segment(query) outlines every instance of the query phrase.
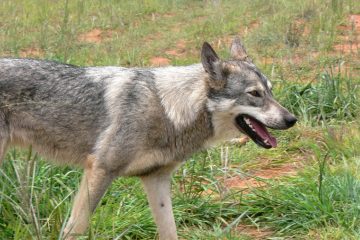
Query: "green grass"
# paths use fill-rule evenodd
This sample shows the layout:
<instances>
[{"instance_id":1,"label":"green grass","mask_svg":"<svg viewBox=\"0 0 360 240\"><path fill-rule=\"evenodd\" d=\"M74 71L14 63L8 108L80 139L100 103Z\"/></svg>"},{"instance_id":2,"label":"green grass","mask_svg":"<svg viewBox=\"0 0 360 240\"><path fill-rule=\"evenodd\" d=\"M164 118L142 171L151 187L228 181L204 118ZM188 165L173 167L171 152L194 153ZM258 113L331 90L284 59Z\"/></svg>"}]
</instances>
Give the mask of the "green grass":
<instances>
[{"instance_id":1,"label":"green grass","mask_svg":"<svg viewBox=\"0 0 360 240\"><path fill-rule=\"evenodd\" d=\"M343 42L341 35L354 36L358 34L354 29L342 30L337 26L347 24L349 14L360 14L360 6L353 0L282 0L206 1L166 0L121 1L80 0L70 1L28 0L2 0L0 4L0 56L26 56L36 58L56 60L84 66L93 65L150 66L152 57L166 57L174 65L183 65L199 62L199 51L203 41L209 41L224 58L228 56L229 42L234 35L241 35L254 61L273 82L275 95L280 102L296 114L301 121L289 131L274 133L279 140L279 147L271 150L260 149L252 142L243 147L226 144L194 155L178 170L173 179L174 211L181 239L255 239L250 231L239 231L243 225L269 232L267 239L360 239L360 145L359 98L359 51L351 54L335 51L333 46ZM69 215L72 199L82 173L77 169L50 165L30 149L26 150L11 149L0 171L0 239L57 239ZM134 178L121 178L114 182L95 212L90 229L82 239L155 239L157 233L139 180ZM296 175L270 179L257 178L258 170L277 167L294 162L299 165ZM265 187L245 189L229 189L223 181L231 177L253 178L265 183ZM79 37L93 29L103 30L102 41L97 43L81 41ZM177 50L181 55L171 55L166 50ZM347 67L345 72L338 69L343 66Z\"/></svg>"},{"instance_id":2,"label":"green grass","mask_svg":"<svg viewBox=\"0 0 360 240\"><path fill-rule=\"evenodd\" d=\"M359 95L359 86L352 78L344 77L339 73L335 74L331 73L322 73L316 82L311 82L305 85L301 84L285 84L282 90L284 106L297 115L302 116L303 123L309 125L331 120L350 120L355 119L358 113Z\"/></svg>"}]
</instances>

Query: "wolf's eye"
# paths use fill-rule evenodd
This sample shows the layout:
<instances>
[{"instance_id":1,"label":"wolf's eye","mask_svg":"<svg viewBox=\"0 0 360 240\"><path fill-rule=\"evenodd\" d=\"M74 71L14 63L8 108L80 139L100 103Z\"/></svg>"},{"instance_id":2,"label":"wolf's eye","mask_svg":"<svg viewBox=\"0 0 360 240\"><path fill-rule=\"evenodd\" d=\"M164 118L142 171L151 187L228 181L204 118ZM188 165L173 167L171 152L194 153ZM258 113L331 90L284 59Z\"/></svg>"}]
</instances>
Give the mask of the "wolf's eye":
<instances>
[{"instance_id":1,"label":"wolf's eye","mask_svg":"<svg viewBox=\"0 0 360 240\"><path fill-rule=\"evenodd\" d=\"M255 97L261 97L260 93L256 90L254 90L247 93L249 93L249 94Z\"/></svg>"}]
</instances>

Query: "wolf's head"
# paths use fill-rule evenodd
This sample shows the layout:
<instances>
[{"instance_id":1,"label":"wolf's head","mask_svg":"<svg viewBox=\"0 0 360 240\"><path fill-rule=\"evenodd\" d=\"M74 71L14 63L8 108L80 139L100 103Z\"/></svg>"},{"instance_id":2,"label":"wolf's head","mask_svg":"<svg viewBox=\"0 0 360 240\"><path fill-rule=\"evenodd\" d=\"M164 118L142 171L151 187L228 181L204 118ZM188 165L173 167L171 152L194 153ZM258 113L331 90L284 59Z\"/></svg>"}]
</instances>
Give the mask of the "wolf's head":
<instances>
[{"instance_id":1,"label":"wolf's head","mask_svg":"<svg viewBox=\"0 0 360 240\"><path fill-rule=\"evenodd\" d=\"M279 104L273 97L271 83L252 62L248 56L244 47L239 38L235 38L231 46L231 59L225 61L220 59L210 45L206 41L203 45L201 55L202 64L208 75L209 94L208 99L208 108L213 114L217 114L232 121L236 128L250 137L257 144L265 148L269 148L276 147L277 143L275 138L267 131L266 127L274 129L286 129L291 127L296 123L297 119L286 109Z\"/></svg>"}]
</instances>

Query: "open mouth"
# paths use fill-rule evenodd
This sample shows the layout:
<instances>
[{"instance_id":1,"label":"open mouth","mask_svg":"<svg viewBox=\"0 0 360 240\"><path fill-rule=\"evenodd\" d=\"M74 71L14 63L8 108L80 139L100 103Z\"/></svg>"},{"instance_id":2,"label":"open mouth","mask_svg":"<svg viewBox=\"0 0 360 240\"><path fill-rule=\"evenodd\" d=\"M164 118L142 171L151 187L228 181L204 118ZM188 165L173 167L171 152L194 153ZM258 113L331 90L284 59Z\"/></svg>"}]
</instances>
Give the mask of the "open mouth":
<instances>
[{"instance_id":1,"label":"open mouth","mask_svg":"<svg viewBox=\"0 0 360 240\"><path fill-rule=\"evenodd\" d=\"M245 115L238 115L235 120L238 128L238 129L250 137L254 142L260 146L268 149L277 146L277 142L276 138L271 135L269 133L264 125L255 119L249 116Z\"/></svg>"}]
</instances>

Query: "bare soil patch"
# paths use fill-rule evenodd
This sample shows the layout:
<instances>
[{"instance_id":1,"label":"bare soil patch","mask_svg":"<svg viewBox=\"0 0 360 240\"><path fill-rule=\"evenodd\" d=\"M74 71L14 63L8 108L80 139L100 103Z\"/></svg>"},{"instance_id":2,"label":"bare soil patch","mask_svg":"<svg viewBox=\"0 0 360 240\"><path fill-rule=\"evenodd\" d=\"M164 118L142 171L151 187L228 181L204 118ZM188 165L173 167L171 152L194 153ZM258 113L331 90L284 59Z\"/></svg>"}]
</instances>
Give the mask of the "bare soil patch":
<instances>
[{"instance_id":1,"label":"bare soil patch","mask_svg":"<svg viewBox=\"0 0 360 240\"><path fill-rule=\"evenodd\" d=\"M150 59L150 65L154 67L158 67L171 65L170 64L170 59L162 57L154 57Z\"/></svg>"},{"instance_id":2,"label":"bare soil patch","mask_svg":"<svg viewBox=\"0 0 360 240\"><path fill-rule=\"evenodd\" d=\"M299 164L296 162L294 163L289 163L276 167L265 169L260 170L253 173L251 177L247 177L235 176L224 180L224 184L227 188L242 189L246 189L267 186L266 182L260 180L265 179L276 179L285 176L289 176L296 175L297 169L299 168Z\"/></svg>"},{"instance_id":3,"label":"bare soil patch","mask_svg":"<svg viewBox=\"0 0 360 240\"><path fill-rule=\"evenodd\" d=\"M348 32L343 32L346 34L341 36L340 37L340 42L341 43L334 45L333 49L334 47L335 52L339 53L348 54L354 54L358 52L359 49L360 51L360 41L359 36L360 34L360 30L356 30L358 31L352 33Z\"/></svg>"},{"instance_id":4,"label":"bare soil patch","mask_svg":"<svg viewBox=\"0 0 360 240\"><path fill-rule=\"evenodd\" d=\"M259 20L257 19L252 21L244 28L245 29L241 32L243 32L242 35L246 36L246 35L260 27L261 24Z\"/></svg>"},{"instance_id":5,"label":"bare soil patch","mask_svg":"<svg viewBox=\"0 0 360 240\"><path fill-rule=\"evenodd\" d=\"M339 39L339 43L334 45L332 54L348 56L350 58L334 68L334 73L340 73L346 75L350 75L359 76L360 74L358 70L358 66L360 46L360 14L353 14L348 16L346 24L343 24L337 27L340 33Z\"/></svg>"},{"instance_id":6,"label":"bare soil patch","mask_svg":"<svg viewBox=\"0 0 360 240\"><path fill-rule=\"evenodd\" d=\"M94 43L98 44L104 41L111 39L111 38L114 34L114 31L112 30L104 30L97 28L95 28L87 32L83 33L78 36L78 41L83 42L90 43Z\"/></svg>"},{"instance_id":7,"label":"bare soil patch","mask_svg":"<svg viewBox=\"0 0 360 240\"><path fill-rule=\"evenodd\" d=\"M24 49L21 49L19 53L20 57L25 58L34 57L36 58L45 56L44 55L44 51L42 49L36 48L28 48Z\"/></svg>"},{"instance_id":8,"label":"bare soil patch","mask_svg":"<svg viewBox=\"0 0 360 240\"><path fill-rule=\"evenodd\" d=\"M222 37L216 40L217 41L213 44L215 45L217 49L219 49L223 47L228 49L231 44L234 38L234 36L225 36L223 37Z\"/></svg>"},{"instance_id":9,"label":"bare soil patch","mask_svg":"<svg viewBox=\"0 0 360 240\"><path fill-rule=\"evenodd\" d=\"M350 22L352 27L358 31L360 30L360 14L352 14L354 15L350 15L349 18L349 22Z\"/></svg>"},{"instance_id":10,"label":"bare soil patch","mask_svg":"<svg viewBox=\"0 0 360 240\"><path fill-rule=\"evenodd\" d=\"M157 21L163 19L161 18L166 19L172 18L176 16L176 13L174 12L166 12L164 13L150 13L152 14L147 16L149 17L150 16L151 21Z\"/></svg>"},{"instance_id":11,"label":"bare soil patch","mask_svg":"<svg viewBox=\"0 0 360 240\"><path fill-rule=\"evenodd\" d=\"M294 23L301 32L302 37L303 36L307 36L309 35L311 31L307 21L305 21L307 20L303 18L299 18L297 19L296 19Z\"/></svg>"},{"instance_id":12,"label":"bare soil patch","mask_svg":"<svg viewBox=\"0 0 360 240\"><path fill-rule=\"evenodd\" d=\"M273 234L273 232L267 229L260 229L253 226L239 224L236 230L239 232L244 234L250 237L254 240L261 240L265 239L269 237Z\"/></svg>"},{"instance_id":13,"label":"bare soil patch","mask_svg":"<svg viewBox=\"0 0 360 240\"><path fill-rule=\"evenodd\" d=\"M177 57L182 55L183 52L179 52L175 49L168 49L170 50L166 50L165 52L167 55L176 56L177 56Z\"/></svg>"},{"instance_id":14,"label":"bare soil patch","mask_svg":"<svg viewBox=\"0 0 360 240\"><path fill-rule=\"evenodd\" d=\"M176 43L176 47L173 49L169 49L165 51L166 54L174 57L180 57L185 55L186 51L186 42L183 40L181 40Z\"/></svg>"},{"instance_id":15,"label":"bare soil patch","mask_svg":"<svg viewBox=\"0 0 360 240\"><path fill-rule=\"evenodd\" d=\"M339 30L341 35L340 38L340 43L333 46L334 50L337 53L348 54L357 54L360 48L360 14L352 14L354 15L349 15L349 16L347 20L347 24L345 24L338 26L338 30Z\"/></svg>"}]
</instances>

